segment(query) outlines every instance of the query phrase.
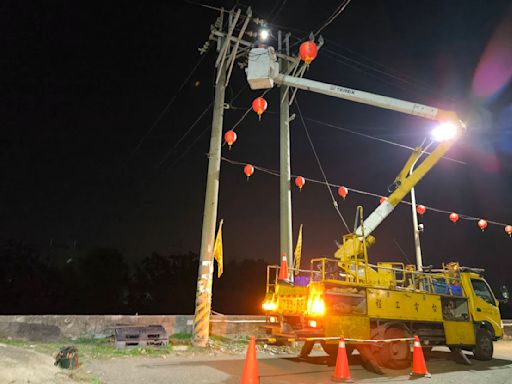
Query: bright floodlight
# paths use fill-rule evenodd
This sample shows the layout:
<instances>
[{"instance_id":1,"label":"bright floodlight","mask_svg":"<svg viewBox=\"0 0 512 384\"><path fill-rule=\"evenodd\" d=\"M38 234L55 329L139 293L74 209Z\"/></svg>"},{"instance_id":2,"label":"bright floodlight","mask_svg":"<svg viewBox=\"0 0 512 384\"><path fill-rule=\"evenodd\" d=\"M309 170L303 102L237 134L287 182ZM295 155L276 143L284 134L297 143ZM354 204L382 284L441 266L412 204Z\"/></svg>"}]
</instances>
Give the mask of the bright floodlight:
<instances>
[{"instance_id":1,"label":"bright floodlight","mask_svg":"<svg viewBox=\"0 0 512 384\"><path fill-rule=\"evenodd\" d=\"M268 39L270 34L268 29L261 29L259 32L259 34L260 40L265 41Z\"/></svg>"},{"instance_id":2,"label":"bright floodlight","mask_svg":"<svg viewBox=\"0 0 512 384\"><path fill-rule=\"evenodd\" d=\"M450 122L442 122L436 127L432 130L431 134L434 139L439 142L454 139L456 136L458 131L456 125Z\"/></svg>"}]
</instances>

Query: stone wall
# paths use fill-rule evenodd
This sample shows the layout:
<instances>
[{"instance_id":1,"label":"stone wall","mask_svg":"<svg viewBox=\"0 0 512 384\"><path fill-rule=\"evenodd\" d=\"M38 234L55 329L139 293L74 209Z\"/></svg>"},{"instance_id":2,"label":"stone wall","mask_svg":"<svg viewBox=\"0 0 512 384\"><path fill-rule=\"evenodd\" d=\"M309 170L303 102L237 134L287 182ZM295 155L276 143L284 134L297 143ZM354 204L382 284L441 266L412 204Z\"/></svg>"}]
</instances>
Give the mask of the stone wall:
<instances>
[{"instance_id":1,"label":"stone wall","mask_svg":"<svg viewBox=\"0 0 512 384\"><path fill-rule=\"evenodd\" d=\"M125 315L14 315L12 316L0 316L0 337L24 338L30 340L54 340L64 337L68 338L91 337L101 338L112 335L114 327L120 325L151 325L156 324L164 326L169 335L180 333L192 333L193 315L135 315L131 316ZM258 327L264 323L264 316L227 316L215 315L211 317L210 331L212 335L231 337L262 334L262 330Z\"/></svg>"},{"instance_id":2,"label":"stone wall","mask_svg":"<svg viewBox=\"0 0 512 384\"><path fill-rule=\"evenodd\" d=\"M139 316L117 315L14 315L12 316L0 316L0 337L24 338L30 340L55 340L64 337L68 338L93 337L99 338L113 335L113 327L120 325L149 325L156 324L164 326L169 335L192 332L193 315L143 315ZM212 335L234 338L250 335L262 336L265 332L259 327L264 324L265 320L264 316L253 316L215 315L211 317L210 331ZM504 320L506 339L512 339L512 320Z\"/></svg>"}]
</instances>

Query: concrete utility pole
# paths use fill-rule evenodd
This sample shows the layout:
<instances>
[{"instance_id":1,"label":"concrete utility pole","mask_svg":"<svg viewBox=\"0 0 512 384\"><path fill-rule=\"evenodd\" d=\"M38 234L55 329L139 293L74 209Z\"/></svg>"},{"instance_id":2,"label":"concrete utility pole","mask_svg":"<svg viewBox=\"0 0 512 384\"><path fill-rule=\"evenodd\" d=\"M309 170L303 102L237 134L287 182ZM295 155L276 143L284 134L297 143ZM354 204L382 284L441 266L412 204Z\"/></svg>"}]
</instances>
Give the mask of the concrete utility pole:
<instances>
[{"instance_id":1,"label":"concrete utility pole","mask_svg":"<svg viewBox=\"0 0 512 384\"><path fill-rule=\"evenodd\" d=\"M196 304L194 320L193 339L194 345L203 347L207 345L209 336L209 325L211 306L213 271L213 249L217 216L218 197L220 173L222 134L224 108L226 69L225 62L217 69L220 75L219 80L215 87L215 95L212 128L209 153L209 160L205 201L203 218L202 235L200 255L198 275L196 297Z\"/></svg>"},{"instance_id":2,"label":"concrete utility pole","mask_svg":"<svg viewBox=\"0 0 512 384\"><path fill-rule=\"evenodd\" d=\"M292 237L291 191L290 186L291 181L290 160L290 140L289 93L289 87L281 84L280 91L280 255L286 254L289 268L289 279L293 280L294 274L292 270L293 266ZM282 32L278 30L278 51L289 56L289 34L287 34L283 40ZM281 73L287 73L288 69L288 60L282 57L279 62Z\"/></svg>"},{"instance_id":3,"label":"concrete utility pole","mask_svg":"<svg viewBox=\"0 0 512 384\"><path fill-rule=\"evenodd\" d=\"M220 172L223 117L224 111L226 68L225 61L218 68L219 80L215 87L215 95L211 136L209 154L209 160L205 201L203 218L202 235L200 255L198 275L196 297L196 302L193 332L193 341L194 345L203 347L207 346L209 335L209 327L212 293L213 267L213 251L217 213Z\"/></svg>"},{"instance_id":4,"label":"concrete utility pole","mask_svg":"<svg viewBox=\"0 0 512 384\"><path fill-rule=\"evenodd\" d=\"M416 256L417 270L421 271L423 270L422 257L420 240L419 227L418 218L416 208L416 202L415 191L413 187L410 192L411 196L411 202L413 222L413 227L415 247Z\"/></svg>"},{"instance_id":5,"label":"concrete utility pole","mask_svg":"<svg viewBox=\"0 0 512 384\"><path fill-rule=\"evenodd\" d=\"M228 31L224 36L218 36L210 35L210 39L216 40L218 55L215 65L217 69L215 81L215 94L211 138L210 143L207 181L203 220L201 245L196 295L196 302L193 329L193 345L203 347L208 346L214 263L213 257L216 225L220 174L223 121L225 105L225 91L227 84L228 71L230 75L239 45L252 13L249 7L242 29L239 33L234 49L230 49L234 30L240 17L241 10L228 12ZM222 29L224 24L224 9L214 27Z\"/></svg>"}]
</instances>

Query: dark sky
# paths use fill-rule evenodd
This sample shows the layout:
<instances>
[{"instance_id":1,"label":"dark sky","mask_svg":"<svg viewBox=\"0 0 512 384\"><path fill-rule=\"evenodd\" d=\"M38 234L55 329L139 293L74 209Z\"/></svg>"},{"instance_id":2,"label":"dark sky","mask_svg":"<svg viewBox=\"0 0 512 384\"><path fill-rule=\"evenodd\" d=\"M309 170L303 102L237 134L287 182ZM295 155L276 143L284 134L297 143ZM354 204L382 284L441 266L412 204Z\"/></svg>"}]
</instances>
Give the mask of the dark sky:
<instances>
[{"instance_id":1,"label":"dark sky","mask_svg":"<svg viewBox=\"0 0 512 384\"><path fill-rule=\"evenodd\" d=\"M134 4L127 2L58 2L3 1L0 7L1 42L1 183L0 226L3 237L21 239L41 247L77 241L80 247L115 246L134 261L154 251L165 253L199 251L211 116L210 111L161 165L161 160L212 100L215 52L211 50L161 120L138 148L144 135L199 59L198 49L207 39L218 12L183 2L157 1ZM327 42L305 77L460 111L468 121L468 133L448 154L468 165L442 160L417 188L419 203L512 224L510 192L512 185L512 88L510 84L512 45L512 10L510 1L471 0L429 1L392 0L386 1L353 0L342 14L321 33ZM221 172L219 218L225 218L224 245L225 259L262 258L276 263L279 252L279 179L258 172L247 182L241 167L223 163ZM308 127L329 181L383 195L407 158L409 151L308 122ZM474 222L451 223L445 215L428 212L423 219L426 227L422 240L425 265L455 260L488 269L491 281L512 284L512 241L500 226L491 226L482 234ZM419 145L432 126L431 122L300 91L298 99L305 116L408 145ZM308 183L301 192L292 187L294 239L300 223L304 224L304 258L332 255L344 231L325 186ZM269 110L260 123L252 112L238 128L238 140L230 151L223 147L223 156L273 169L279 169L278 115L278 93L276 89L268 94ZM320 27L340 2L332 0L261 1L252 3L254 13L291 31L295 42ZM371 260L404 260L395 242L414 260L413 243L409 206L401 206L375 233L378 241L371 254ZM298 118L291 125L292 173L321 180L321 175ZM340 209L352 225L356 205L363 204L367 215L378 205L378 199L351 193ZM236 67L226 95L228 103L246 84L243 71ZM246 87L233 105L245 109L259 93ZM237 109L225 111L225 131L235 123L244 112ZM234 1L208 3L231 8ZM284 3L279 14L274 13Z\"/></svg>"}]
</instances>

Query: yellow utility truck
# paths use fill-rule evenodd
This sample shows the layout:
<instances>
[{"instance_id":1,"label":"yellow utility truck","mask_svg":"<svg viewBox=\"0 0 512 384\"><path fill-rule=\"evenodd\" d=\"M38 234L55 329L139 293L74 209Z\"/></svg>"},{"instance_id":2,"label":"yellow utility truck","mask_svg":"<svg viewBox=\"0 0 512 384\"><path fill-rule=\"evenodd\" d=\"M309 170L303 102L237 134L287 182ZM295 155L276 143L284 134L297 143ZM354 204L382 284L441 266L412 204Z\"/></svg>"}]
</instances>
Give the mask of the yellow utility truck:
<instances>
[{"instance_id":1,"label":"yellow utility truck","mask_svg":"<svg viewBox=\"0 0 512 384\"><path fill-rule=\"evenodd\" d=\"M300 273L292 283L293 269L287 279L278 280L278 266L268 266L266 295L263 307L267 314L267 327L272 338L279 340L306 340L301 354L307 355L311 350L316 338L329 355L337 354L337 337L343 336L348 339L369 340L409 338L418 334L427 355L432 346L446 345L468 364L462 350L472 350L476 359L489 361L493 354L493 341L503 337L503 325L500 318L499 303L483 276L483 270L461 266L456 262L445 264L439 270L428 267L417 270L415 266L394 262L380 262L372 265L368 260L367 248L376 241L371 233L393 209L436 161L449 144L441 143L422 163L413 173L407 172L424 150L417 148L395 181L396 189L367 219L363 220L362 207L358 208L359 226L354 232L345 236L333 259L323 258L311 260L311 268ZM404 368L410 364L410 344L402 341L379 343L349 342L348 349L357 348L364 361L375 367L383 366L394 369ZM501 293L507 300L508 294L505 287Z\"/></svg>"},{"instance_id":2,"label":"yellow utility truck","mask_svg":"<svg viewBox=\"0 0 512 384\"><path fill-rule=\"evenodd\" d=\"M455 112L336 85L319 82L293 75L304 71L281 71L276 53L272 47L251 48L246 77L252 89L268 89L276 85L308 91L436 121L439 125L434 132L434 140L425 147L416 148L393 184L395 190L364 220L359 209L359 225L354 232L345 236L333 259L316 259L311 261L311 270L293 280L294 269L288 254L289 274L287 279L277 280L277 267L269 267L264 308L267 314L267 327L275 339L306 339L303 351L306 355L313 344L312 338L340 337L369 340L402 338L418 335L426 349L436 345L447 345L455 351L472 350L478 360L492 359L494 341L504 336L497 300L483 277L483 270L464 267L456 263L449 263L436 270L393 262L369 263L367 249L375 240L371 234L421 179L446 153L466 128ZM361 352L363 360L393 368L400 368L409 364L410 348L407 342L389 342L391 343L351 344ZM336 340L322 340L322 346L328 354L336 354ZM297 68L298 62L293 58L293 68ZM416 167L423 154L426 158Z\"/></svg>"}]
</instances>

